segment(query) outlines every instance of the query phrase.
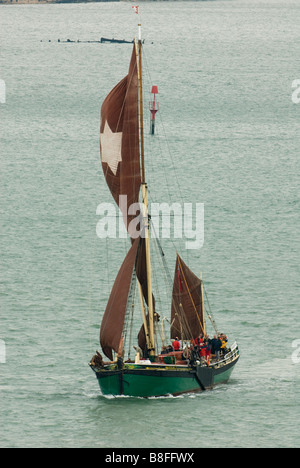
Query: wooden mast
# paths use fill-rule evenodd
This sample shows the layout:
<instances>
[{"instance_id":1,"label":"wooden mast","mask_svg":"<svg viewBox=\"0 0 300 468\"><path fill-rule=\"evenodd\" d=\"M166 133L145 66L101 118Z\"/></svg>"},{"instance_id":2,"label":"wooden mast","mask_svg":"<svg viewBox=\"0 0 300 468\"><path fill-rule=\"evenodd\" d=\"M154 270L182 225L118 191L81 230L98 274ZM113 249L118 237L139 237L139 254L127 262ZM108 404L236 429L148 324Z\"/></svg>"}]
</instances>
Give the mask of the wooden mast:
<instances>
[{"instance_id":1,"label":"wooden mast","mask_svg":"<svg viewBox=\"0 0 300 468\"><path fill-rule=\"evenodd\" d=\"M148 350L151 355L155 355L154 325L154 315L153 302L152 285L151 262L150 242L149 231L148 201L148 192L145 174L145 164L144 141L143 109L143 94L142 71L142 44L141 23L138 26L139 35L138 40L138 72L139 90L140 124L140 133L141 155L142 200L143 202L143 215L145 234L146 263L147 275L148 308L149 322L149 339L147 340ZM145 328L145 333L147 338L147 333Z\"/></svg>"}]
</instances>

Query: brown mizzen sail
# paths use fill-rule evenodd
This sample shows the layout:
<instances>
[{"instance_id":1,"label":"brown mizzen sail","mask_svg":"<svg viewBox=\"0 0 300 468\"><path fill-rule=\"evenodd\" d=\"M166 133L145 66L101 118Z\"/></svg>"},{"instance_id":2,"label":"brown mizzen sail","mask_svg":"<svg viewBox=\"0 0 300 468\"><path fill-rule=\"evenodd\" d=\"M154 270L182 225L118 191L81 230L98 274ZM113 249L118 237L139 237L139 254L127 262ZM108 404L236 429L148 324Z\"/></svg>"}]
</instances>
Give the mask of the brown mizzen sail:
<instances>
[{"instance_id":1,"label":"brown mizzen sail","mask_svg":"<svg viewBox=\"0 0 300 468\"><path fill-rule=\"evenodd\" d=\"M202 291L202 282L188 267L183 261L179 255L177 255L173 287L171 315L171 338L179 337L184 340L196 339L201 333L205 335L205 327Z\"/></svg>"},{"instance_id":2,"label":"brown mizzen sail","mask_svg":"<svg viewBox=\"0 0 300 468\"><path fill-rule=\"evenodd\" d=\"M136 239L134 242L127 255L116 278L104 315L101 326L100 335L100 342L103 352L109 359L113 360L113 355L112 351L119 352L127 309L128 300L137 254L140 239Z\"/></svg>"},{"instance_id":3,"label":"brown mizzen sail","mask_svg":"<svg viewBox=\"0 0 300 468\"><path fill-rule=\"evenodd\" d=\"M128 216L128 208L133 204L138 202L141 183L139 131L138 90L138 75L136 53L136 47L134 44L128 75L116 85L106 98L101 109L100 144L102 166L106 181L115 201L118 205L122 213L125 225L127 230L130 222L137 215ZM120 195L126 196L125 203L120 203ZM132 238L137 238L136 228L133 233L130 233Z\"/></svg>"}]
</instances>

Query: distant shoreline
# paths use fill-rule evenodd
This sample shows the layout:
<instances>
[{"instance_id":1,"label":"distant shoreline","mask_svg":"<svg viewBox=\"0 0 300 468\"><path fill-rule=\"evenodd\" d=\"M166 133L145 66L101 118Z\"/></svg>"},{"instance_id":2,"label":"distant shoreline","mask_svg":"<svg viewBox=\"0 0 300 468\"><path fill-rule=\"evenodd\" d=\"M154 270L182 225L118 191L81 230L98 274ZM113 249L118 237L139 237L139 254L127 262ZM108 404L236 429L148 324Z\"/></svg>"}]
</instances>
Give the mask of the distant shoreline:
<instances>
[{"instance_id":1,"label":"distant shoreline","mask_svg":"<svg viewBox=\"0 0 300 468\"><path fill-rule=\"evenodd\" d=\"M113 2L120 2L120 0L0 0L0 5L14 5L35 4L55 4L80 3L84 3Z\"/></svg>"}]
</instances>

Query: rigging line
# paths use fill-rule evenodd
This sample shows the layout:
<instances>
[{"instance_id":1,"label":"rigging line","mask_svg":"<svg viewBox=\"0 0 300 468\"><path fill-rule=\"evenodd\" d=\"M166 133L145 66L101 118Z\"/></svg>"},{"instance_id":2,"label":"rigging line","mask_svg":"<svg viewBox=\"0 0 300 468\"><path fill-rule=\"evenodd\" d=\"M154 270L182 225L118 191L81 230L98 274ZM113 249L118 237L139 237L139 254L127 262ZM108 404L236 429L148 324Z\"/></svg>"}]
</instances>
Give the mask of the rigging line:
<instances>
[{"instance_id":1,"label":"rigging line","mask_svg":"<svg viewBox=\"0 0 300 468\"><path fill-rule=\"evenodd\" d=\"M165 282L167 279L168 283L167 287L172 291L173 287L173 281L168 267L162 247L156 234L156 232L153 223L151 222L153 230L155 235L155 239L156 243L155 244L160 254L158 257L161 258L163 268L165 272ZM175 302L173 298L172 300L174 303L175 309L177 309L177 316L181 315L182 314L178 314L178 310L176 302ZM186 327L189 327L188 323Z\"/></svg>"},{"instance_id":2,"label":"rigging line","mask_svg":"<svg viewBox=\"0 0 300 468\"><path fill-rule=\"evenodd\" d=\"M131 284L127 301L126 312L123 329L124 345L123 344L124 356L125 354L125 349L126 345L128 346L128 360L130 357L131 347L132 343L133 321L134 316L135 302L136 288L137 280L135 268L132 275ZM127 337L129 333L128 344L127 345Z\"/></svg>"},{"instance_id":3,"label":"rigging line","mask_svg":"<svg viewBox=\"0 0 300 468\"><path fill-rule=\"evenodd\" d=\"M160 297L162 296L158 293L156 296L155 309L155 313L159 315L161 316L162 314L162 309ZM158 319L154 321L155 337L156 345L156 349L159 350L158 339L158 334L161 337L159 332L160 330ZM157 279L156 271L155 267L152 272L152 275L154 284L156 291L159 291ZM159 310L159 314L158 313Z\"/></svg>"},{"instance_id":4,"label":"rigging line","mask_svg":"<svg viewBox=\"0 0 300 468\"><path fill-rule=\"evenodd\" d=\"M161 248L159 244L155 238L155 242L154 244L157 258L160 259L157 261L161 262L161 266L160 271L162 272L162 276L164 280L165 286L164 296L165 295L167 295L171 290L172 285L169 278L169 274L167 266L164 258L161 253Z\"/></svg>"},{"instance_id":5,"label":"rigging line","mask_svg":"<svg viewBox=\"0 0 300 468\"><path fill-rule=\"evenodd\" d=\"M172 154L170 147L169 140L168 142L167 134L162 118L162 117L159 113L158 117L161 123L163 130L163 135L165 139L169 155L171 159L171 162L174 174L175 174L176 186L179 192L180 199L182 204L184 199L183 196L181 189L181 187L178 176L177 175L176 168Z\"/></svg>"},{"instance_id":6,"label":"rigging line","mask_svg":"<svg viewBox=\"0 0 300 468\"><path fill-rule=\"evenodd\" d=\"M106 263L107 279L107 286L109 289L110 281L111 281L110 278L109 260L108 253L109 250L108 245L108 239L106 236L105 240L106 244L105 248L106 252Z\"/></svg>"},{"instance_id":7,"label":"rigging line","mask_svg":"<svg viewBox=\"0 0 300 468\"><path fill-rule=\"evenodd\" d=\"M144 63L144 67L146 70L146 72L151 83L153 83L152 76L151 78L150 68L148 64L147 56L147 52L145 48L143 48L144 54L143 53ZM158 142L160 153L162 156L161 160L163 160L163 157L164 151L162 151L161 139L156 137L155 141L152 136L150 140L151 144L151 150L153 150L154 146L154 141ZM169 184L167 175L166 174L166 168L165 164L162 164L162 166L166 183L169 199L171 202L171 192ZM167 149L170 155L170 150L166 136L166 132L165 135L165 141L167 144ZM159 128L155 131L157 132L157 136L159 137ZM183 199L181 195L181 197L181 202ZM174 163L172 162L172 163L174 167ZM178 180L177 183L178 185Z\"/></svg>"},{"instance_id":8,"label":"rigging line","mask_svg":"<svg viewBox=\"0 0 300 468\"><path fill-rule=\"evenodd\" d=\"M158 293L155 297L155 312L157 312L157 308L161 314L161 312L162 310L160 297L162 296L159 294ZM157 269L153 267L152 272L154 286L154 290L159 291L157 276L157 272L156 274Z\"/></svg>"},{"instance_id":9,"label":"rigging line","mask_svg":"<svg viewBox=\"0 0 300 468\"><path fill-rule=\"evenodd\" d=\"M193 338L193 334L186 315L184 311L183 307L181 303L177 304L175 300L175 298L172 299L172 304L173 304L176 310L175 316L171 324L172 329L178 333L175 333L181 336L182 340L184 335L186 340L188 337ZM176 315L179 321L179 325L179 329L177 324L177 327L175 323L176 319Z\"/></svg>"},{"instance_id":10,"label":"rigging line","mask_svg":"<svg viewBox=\"0 0 300 468\"><path fill-rule=\"evenodd\" d=\"M161 143L161 138L150 138L151 146L152 151L154 147L154 142L158 143L159 148L159 152L161 156L160 161L162 162L161 166L163 170L165 182L165 186L167 190L168 198L170 203L172 203L174 196L174 191L170 187L171 183L169 183L170 177L168 177L170 170L167 175L167 165L163 162L167 162L167 158L163 158L165 153L169 154L169 158L174 173L177 186L176 193L176 200L178 203L178 190L179 192L179 201L183 207L183 196L181 190L181 186L179 182L173 157L170 149L169 142L167 138L165 128L163 124L162 117L160 116L160 120L162 124L163 130L163 139L166 144L167 148L163 151ZM149 69L147 57L147 52L145 52L145 48L143 48L144 53L143 55L145 63L144 68L151 80L151 75ZM148 186L148 194L150 199L152 203L156 201L152 196L150 188ZM181 245L181 243L177 241L177 245L172 241L173 244L176 250L178 250L178 245ZM150 158L150 163L152 163L152 158ZM174 187L174 182L172 182L172 187ZM159 136L159 131L157 131L157 135Z\"/></svg>"},{"instance_id":11,"label":"rigging line","mask_svg":"<svg viewBox=\"0 0 300 468\"><path fill-rule=\"evenodd\" d=\"M92 290L93 286L92 286L94 278L95 270L94 265L95 267L94 261L95 263L95 255L92 256L92 260L90 263L90 268L89 275L90 273L88 292L88 325L89 345L92 350L92 333L91 335L92 329L92 323L91 325L92 319L91 321L92 313ZM92 253L95 253L96 249L95 247L97 238L95 237L93 241L93 246Z\"/></svg>"},{"instance_id":12,"label":"rigging line","mask_svg":"<svg viewBox=\"0 0 300 468\"><path fill-rule=\"evenodd\" d=\"M176 245L175 240L175 235L173 240L171 236L168 239L172 244L176 252L177 250L178 252L178 245ZM154 224L151 220L151 216L152 216L150 213L150 217L151 227L152 227L154 232L157 239L159 239L159 235L158 237L157 234L154 228ZM162 223L162 227L168 228L168 226L164 223L163 218L161 215L158 215L157 218L160 218ZM155 203L155 202L152 197L150 191L148 191L149 198L151 202ZM175 216L171 216L174 218L175 220ZM174 225L173 227L173 233L174 231ZM178 242L177 242L178 244L180 243ZM177 237L176 239L178 240Z\"/></svg>"},{"instance_id":13,"label":"rigging line","mask_svg":"<svg viewBox=\"0 0 300 468\"><path fill-rule=\"evenodd\" d=\"M179 197L182 207L184 203L184 199L181 188L181 184L180 184L176 169L176 167L173 156L171 150L169 140L168 141L166 129L163 121L161 113L158 116L163 132L163 136L165 144L166 142L167 151L169 158L171 162L172 169L175 177L175 183L174 185L174 181L172 185L173 187L176 183L176 192L177 198L175 199L178 199L178 195L179 193ZM164 172L169 199L170 201L172 200L171 195L171 191L169 187L167 174L166 173L166 168L164 164L162 164ZM149 73L149 69L147 59L147 55L144 51L144 60L147 66L147 70ZM187 251L187 255L189 259L189 251ZM158 130L158 134L159 136L159 132ZM159 138L159 142L160 144L160 140ZM162 152L161 150L161 154L163 154ZM150 77L150 72L149 75Z\"/></svg>"},{"instance_id":14,"label":"rigging line","mask_svg":"<svg viewBox=\"0 0 300 468\"><path fill-rule=\"evenodd\" d=\"M208 306L208 307L210 314L208 314L208 317L210 320L214 329L218 335L219 333L216 322L215 322L211 308L208 298L207 292L205 287L203 284L203 287L206 299Z\"/></svg>"},{"instance_id":15,"label":"rigging line","mask_svg":"<svg viewBox=\"0 0 300 468\"><path fill-rule=\"evenodd\" d=\"M187 283L182 267L179 255L177 253L178 263L184 280L193 306L196 313L197 318L201 327L203 334L205 334L205 332L200 318L196 307L190 292L190 290Z\"/></svg>"},{"instance_id":16,"label":"rigging line","mask_svg":"<svg viewBox=\"0 0 300 468\"><path fill-rule=\"evenodd\" d=\"M166 290L170 291L172 299L172 305L174 308L180 324L180 329L174 325L174 319L171 325L175 331L179 333L183 332L186 337L193 337L192 331L189 324L185 313L181 303L179 305L176 300L173 296L173 283L165 257L163 250L157 237L155 237L155 245L156 249L158 258L161 260L162 266L163 271L165 272L164 279L166 287ZM154 233L155 233L154 225L153 227Z\"/></svg>"}]
</instances>

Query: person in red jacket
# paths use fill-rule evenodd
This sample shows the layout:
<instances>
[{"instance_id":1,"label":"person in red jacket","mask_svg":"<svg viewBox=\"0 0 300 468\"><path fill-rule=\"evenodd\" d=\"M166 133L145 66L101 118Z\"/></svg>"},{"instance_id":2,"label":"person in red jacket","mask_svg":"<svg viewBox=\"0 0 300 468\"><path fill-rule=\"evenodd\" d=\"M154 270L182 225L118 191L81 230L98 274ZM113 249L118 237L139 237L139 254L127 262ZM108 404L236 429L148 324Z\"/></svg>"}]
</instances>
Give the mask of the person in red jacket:
<instances>
[{"instance_id":1,"label":"person in red jacket","mask_svg":"<svg viewBox=\"0 0 300 468\"><path fill-rule=\"evenodd\" d=\"M180 349L180 343L178 338L177 336L173 343L173 347L174 351L179 351Z\"/></svg>"},{"instance_id":2,"label":"person in red jacket","mask_svg":"<svg viewBox=\"0 0 300 468\"><path fill-rule=\"evenodd\" d=\"M195 345L197 346L201 346L203 343L204 341L202 333L201 335L194 340L195 341Z\"/></svg>"},{"instance_id":3,"label":"person in red jacket","mask_svg":"<svg viewBox=\"0 0 300 468\"><path fill-rule=\"evenodd\" d=\"M206 361L206 354L207 346L204 344L202 344L200 348L200 357L201 365L204 365Z\"/></svg>"}]
</instances>

